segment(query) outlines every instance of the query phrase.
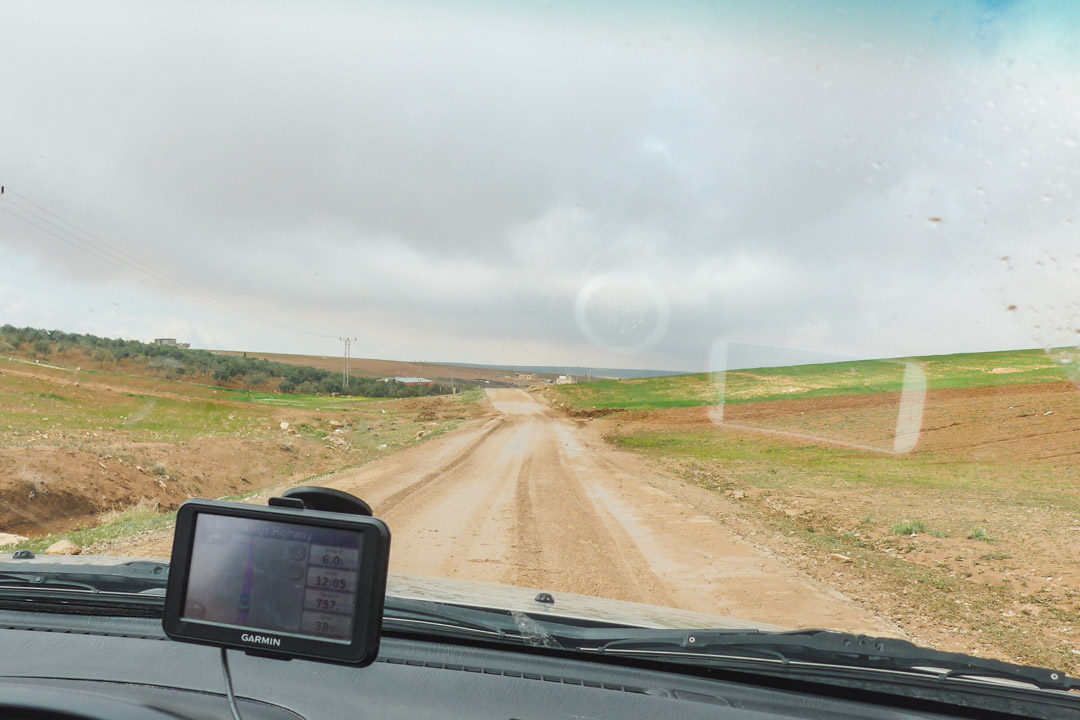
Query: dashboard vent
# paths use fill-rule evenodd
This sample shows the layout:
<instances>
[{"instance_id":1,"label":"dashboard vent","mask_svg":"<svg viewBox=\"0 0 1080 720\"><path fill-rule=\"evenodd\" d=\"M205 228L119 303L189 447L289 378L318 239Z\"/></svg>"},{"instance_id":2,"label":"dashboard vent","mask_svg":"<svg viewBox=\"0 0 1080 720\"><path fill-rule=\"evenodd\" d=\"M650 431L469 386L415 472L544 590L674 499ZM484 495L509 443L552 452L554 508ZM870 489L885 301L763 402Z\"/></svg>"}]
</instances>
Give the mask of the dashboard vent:
<instances>
[{"instance_id":1,"label":"dashboard vent","mask_svg":"<svg viewBox=\"0 0 1080 720\"><path fill-rule=\"evenodd\" d=\"M468 665L412 660L391 657L387 658L380 657L377 661L393 664L498 676L516 679L522 679L624 692L637 694L652 695L657 693L643 688L618 684L604 683L543 673L535 673L506 670L496 668Z\"/></svg>"}]
</instances>

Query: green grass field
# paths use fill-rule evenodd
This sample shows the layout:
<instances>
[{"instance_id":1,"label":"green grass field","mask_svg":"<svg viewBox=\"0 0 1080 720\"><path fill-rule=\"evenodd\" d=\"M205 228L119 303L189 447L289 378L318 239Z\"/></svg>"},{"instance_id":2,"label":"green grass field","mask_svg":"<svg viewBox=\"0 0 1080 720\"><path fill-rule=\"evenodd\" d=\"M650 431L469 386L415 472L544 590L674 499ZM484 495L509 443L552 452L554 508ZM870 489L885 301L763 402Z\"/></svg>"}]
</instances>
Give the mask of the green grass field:
<instances>
[{"instance_id":1,"label":"green grass field","mask_svg":"<svg viewBox=\"0 0 1080 720\"><path fill-rule=\"evenodd\" d=\"M33 433L47 434L51 431L70 433L122 433L131 438L181 440L197 436L232 436L248 432L269 422L268 408L256 406L246 407L198 398L160 397L138 393L104 392L72 387L54 388L47 382L37 379L8 377L0 386L0 426L11 432L0 434L10 444L21 444L20 438Z\"/></svg>"},{"instance_id":2,"label":"green grass field","mask_svg":"<svg viewBox=\"0 0 1080 720\"><path fill-rule=\"evenodd\" d=\"M907 493L915 498L941 492L951 497L968 496L1016 507L1044 508L1050 506L1080 516L1080 492L1069 477L1050 482L1044 477L1049 471L1042 467L1025 469L1021 463L999 463L991 465L967 462L951 462L934 453L918 453L905 456L859 452L844 448L828 447L821 443L777 442L767 435L725 435L707 427L695 431L632 431L612 436L610 440L618 446L629 450L695 462L710 467L723 467L726 474L741 487L751 487L768 492L811 490L824 493L840 490L873 497L878 492ZM963 517L948 518L947 505L942 508L948 523L964 524Z\"/></svg>"},{"instance_id":3,"label":"green grass field","mask_svg":"<svg viewBox=\"0 0 1080 720\"><path fill-rule=\"evenodd\" d=\"M386 398L344 397L332 397L313 395L287 395L276 393L249 392L234 390L221 390L226 399L266 406L296 408L310 410L350 410L364 404L386 400Z\"/></svg>"},{"instance_id":4,"label":"green grass field","mask_svg":"<svg viewBox=\"0 0 1080 720\"><path fill-rule=\"evenodd\" d=\"M117 389L105 390L99 387L60 385L43 378L7 375L0 384L0 444L19 445L27 435L57 433L120 433L131 439L178 441L198 437L241 437L278 432L271 415L281 409L346 413L371 410L370 405L384 399L291 395L209 388L185 382L158 381L145 392L129 392L122 389L127 383L134 389L144 378L120 374L88 373L82 375L114 384Z\"/></svg>"},{"instance_id":5,"label":"green grass field","mask_svg":"<svg viewBox=\"0 0 1080 720\"><path fill-rule=\"evenodd\" d=\"M602 381L553 387L557 399L573 410L605 409L643 410L712 405L717 402L722 387L725 404L877 393L899 392L904 388L905 359L875 360L727 371L721 374L699 374L654 378ZM1041 350L1021 350L1001 352L962 354L911 358L925 373L928 389L948 389L1064 381L1068 376L1054 353Z\"/></svg>"}]
</instances>

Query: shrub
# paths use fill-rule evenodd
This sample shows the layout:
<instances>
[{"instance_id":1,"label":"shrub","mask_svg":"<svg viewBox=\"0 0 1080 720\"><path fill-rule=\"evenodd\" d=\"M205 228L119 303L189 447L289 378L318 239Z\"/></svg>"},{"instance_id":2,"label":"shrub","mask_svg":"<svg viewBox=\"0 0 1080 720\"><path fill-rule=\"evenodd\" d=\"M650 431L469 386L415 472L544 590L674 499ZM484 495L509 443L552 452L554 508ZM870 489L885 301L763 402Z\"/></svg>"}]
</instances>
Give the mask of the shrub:
<instances>
[{"instance_id":1,"label":"shrub","mask_svg":"<svg viewBox=\"0 0 1080 720\"><path fill-rule=\"evenodd\" d=\"M264 384L269 381L270 375L264 371L257 371L247 375L245 379L245 384L250 388L254 388Z\"/></svg>"},{"instance_id":2,"label":"shrub","mask_svg":"<svg viewBox=\"0 0 1080 720\"><path fill-rule=\"evenodd\" d=\"M896 535L906 535L913 536L922 533L928 532L927 526L921 521L906 521L892 525L891 532Z\"/></svg>"}]
</instances>

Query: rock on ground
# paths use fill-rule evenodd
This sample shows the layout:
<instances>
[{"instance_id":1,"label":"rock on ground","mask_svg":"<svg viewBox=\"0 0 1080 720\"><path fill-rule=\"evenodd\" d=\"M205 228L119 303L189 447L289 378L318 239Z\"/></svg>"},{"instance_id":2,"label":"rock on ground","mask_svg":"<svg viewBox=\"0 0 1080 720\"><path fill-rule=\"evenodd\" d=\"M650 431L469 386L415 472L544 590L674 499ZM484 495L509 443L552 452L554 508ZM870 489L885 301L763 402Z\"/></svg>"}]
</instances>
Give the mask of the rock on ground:
<instances>
[{"instance_id":1,"label":"rock on ground","mask_svg":"<svg viewBox=\"0 0 1080 720\"><path fill-rule=\"evenodd\" d=\"M82 548L70 540L64 539L49 546L45 551L45 555L77 555L81 553Z\"/></svg>"}]
</instances>

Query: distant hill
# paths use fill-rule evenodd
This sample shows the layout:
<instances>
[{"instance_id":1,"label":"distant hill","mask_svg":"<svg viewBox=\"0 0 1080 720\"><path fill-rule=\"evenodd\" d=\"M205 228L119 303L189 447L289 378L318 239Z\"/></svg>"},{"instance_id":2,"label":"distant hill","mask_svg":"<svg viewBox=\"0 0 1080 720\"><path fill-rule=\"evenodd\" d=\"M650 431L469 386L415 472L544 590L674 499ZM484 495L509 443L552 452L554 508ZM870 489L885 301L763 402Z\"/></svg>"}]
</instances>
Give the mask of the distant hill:
<instances>
[{"instance_id":1,"label":"distant hill","mask_svg":"<svg viewBox=\"0 0 1080 720\"><path fill-rule=\"evenodd\" d=\"M689 374L689 371L677 371L623 368L614 368L571 366L531 366L509 365L492 365L461 363L456 363L458 367L474 368L506 371L518 373L529 373L554 376L563 375L571 375L576 377L591 376L598 379L624 379L664 377Z\"/></svg>"},{"instance_id":2,"label":"distant hill","mask_svg":"<svg viewBox=\"0 0 1080 720\"><path fill-rule=\"evenodd\" d=\"M452 381L489 386L510 386L527 385L534 381L520 379L520 373L533 374L539 380L554 379L561 375L571 375L581 378L590 376L595 379L624 379L662 377L685 374L679 371L571 366L490 365L486 364L442 362L416 362L362 358L350 358L350 374L360 377L418 376L445 383ZM308 366L341 373L344 359L340 356L318 356L257 352L211 351L221 355L257 358L287 364Z\"/></svg>"},{"instance_id":3,"label":"distant hill","mask_svg":"<svg viewBox=\"0 0 1080 720\"><path fill-rule=\"evenodd\" d=\"M317 395L339 395L392 398L451 393L451 387L437 383L410 383L380 382L377 378L360 376L344 388L340 367L316 367L302 362L282 363L244 353L214 353L171 341L151 343L29 327L18 328L5 323L0 329L0 348L13 353L20 353L37 364L56 356L63 365L74 363L76 367L97 365L99 369L125 367L129 373L155 375L170 380L185 378L211 382L223 388L276 391L286 394Z\"/></svg>"},{"instance_id":4,"label":"distant hill","mask_svg":"<svg viewBox=\"0 0 1080 720\"><path fill-rule=\"evenodd\" d=\"M460 383L490 387L508 387L525 384L512 370L497 368L422 362L415 362L362 358L350 358L350 375L354 377L376 378L397 377L422 377L442 383ZM319 356L248 351L211 351L224 356L255 358L290 365L307 366L338 373L343 370L343 358L339 356Z\"/></svg>"}]
</instances>

